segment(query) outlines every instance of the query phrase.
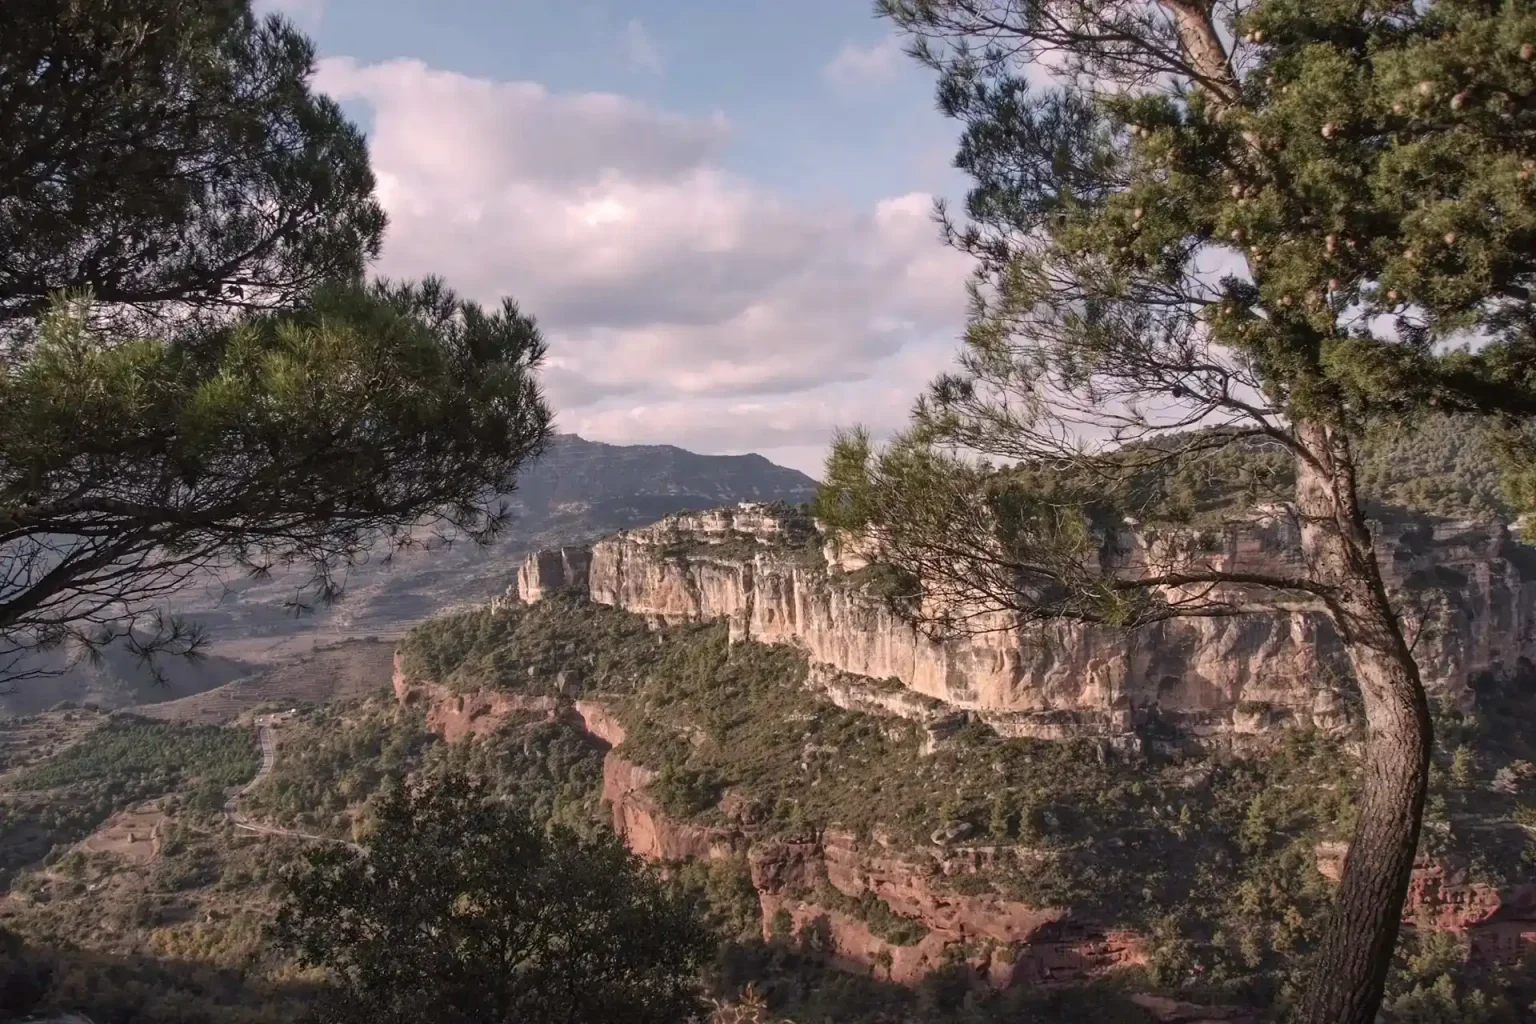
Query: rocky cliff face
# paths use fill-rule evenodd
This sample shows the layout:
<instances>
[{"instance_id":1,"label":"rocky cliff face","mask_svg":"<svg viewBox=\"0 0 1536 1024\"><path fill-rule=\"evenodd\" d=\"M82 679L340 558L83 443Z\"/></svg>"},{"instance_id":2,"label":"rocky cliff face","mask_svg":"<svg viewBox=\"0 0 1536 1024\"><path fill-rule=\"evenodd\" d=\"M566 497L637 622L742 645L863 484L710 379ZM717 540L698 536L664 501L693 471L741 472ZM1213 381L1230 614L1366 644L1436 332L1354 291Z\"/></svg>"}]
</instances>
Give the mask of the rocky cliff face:
<instances>
[{"instance_id":1,"label":"rocky cliff face","mask_svg":"<svg viewBox=\"0 0 1536 1024\"><path fill-rule=\"evenodd\" d=\"M659 622L726 620L733 638L796 646L812 663L806 684L841 707L924 722L933 748L965 717L978 717L1006 735L1054 738L1097 736L1133 745L1150 735L1224 745L1270 736L1289 723L1337 728L1347 724L1347 672L1337 638L1324 618L1304 611L1172 622L1132 634L1091 627L1065 627L1041 639L1007 631L937 643L923 636L868 587L867 553L830 544L809 519L782 509L751 505L674 517L597 542L587 558L568 549L527 559L516 590L523 601L584 582L592 599ZM1027 848L935 841L933 848L898 848L878 834L865 839L832 829L791 838L764 830L751 804L728 791L708 824L672 818L650 791L656 773L624 756L625 729L604 701L559 699L548 707L610 743L602 786L616 829L636 853L661 863L747 857L766 932L782 926L819 933L826 954L848 968L906 983L958 958L993 986L1080 980L1145 958L1143 941L1133 933L1056 908L1020 904L963 878L1032 855ZM1506 672L1532 653L1536 606L1536 555L1498 524L1383 524L1377 549L1389 584L1403 597L1427 685L1452 699L1465 696L1477 674ZM1404 915L1405 925L1464 933L1481 961L1511 961L1536 941L1536 900L1528 889L1471 884L1451 861L1426 860L1418 866ZM1278 516L1199 540L1215 565L1280 571L1297 559L1296 531ZM429 718L444 735L473 735L498 714L537 709L506 696L439 693L428 683L397 679L397 694L429 701ZM1137 532L1124 540L1131 557L1152 558L1168 539ZM1319 871L1336 871L1342 849L1319 849Z\"/></svg>"},{"instance_id":2,"label":"rocky cliff face","mask_svg":"<svg viewBox=\"0 0 1536 1024\"><path fill-rule=\"evenodd\" d=\"M751 847L752 880L760 895L766 934L775 918L785 914L796 930L825 926L833 958L847 968L910 985L959 957L993 987L1081 981L1114 968L1146 962L1138 935L1078 920L1062 908L1036 908L992 894L960 895L939 884L942 879L973 874L991 858L1019 854L982 849L950 853L900 852L861 842L850 834L831 831L799 841L776 840ZM898 943L876 933L870 922L844 908L872 895L897 916L920 924L927 932L913 942Z\"/></svg>"},{"instance_id":3,"label":"rocky cliff face","mask_svg":"<svg viewBox=\"0 0 1536 1024\"><path fill-rule=\"evenodd\" d=\"M972 712L1006 735L1054 738L1091 735L1126 738L1159 724L1190 738L1227 741L1294 723L1335 729L1346 722L1348 672L1336 634L1322 615L1301 611L1223 618L1174 620L1131 633L1075 623L1028 636L1007 629L935 643L862 585L863 556L823 542L813 522L789 511L745 504L737 508L679 515L605 539L593 546L587 575L591 598L661 622L727 619L733 637L794 645L806 651L819 678L840 677L845 700L885 702L893 713L919 718L944 709ZM1387 579L1407 603L1425 682L1434 691L1461 699L1478 673L1507 671L1536 650L1536 551L1519 543L1502 524L1404 522L1380 526L1378 552ZM1216 567L1272 570L1294 564L1300 552L1294 525L1278 516L1202 538ZM567 570L535 557L523 567L530 595ZM1153 558L1163 540L1133 531L1124 542L1132 557ZM905 704L890 699L892 681L919 699Z\"/></svg>"},{"instance_id":4,"label":"rocky cliff face","mask_svg":"<svg viewBox=\"0 0 1536 1024\"><path fill-rule=\"evenodd\" d=\"M972 849L896 850L880 837L864 842L847 833L832 831L792 838L762 834L750 804L724 797L730 825L701 825L669 817L648 789L657 773L624 757L625 729L605 702L491 692L459 693L432 681L408 678L397 658L392 684L398 701L425 709L429 728L453 743L488 733L513 714L532 712L570 721L611 746L604 761L602 798L611 808L615 830L635 854L662 864L746 857L760 902L765 936L786 917L793 931L817 930L832 961L844 967L909 985L941 967L961 959L991 985L1003 989L1014 984L1081 981L1116 967L1145 961L1136 934L1077 920L1066 909L1033 907L992 894L964 895L946 886L943 880L976 873L999 857L1029 856L1012 850ZM880 936L852 907L865 897L876 897L888 912L917 925L922 936L906 942Z\"/></svg>"},{"instance_id":5,"label":"rocky cliff face","mask_svg":"<svg viewBox=\"0 0 1536 1024\"><path fill-rule=\"evenodd\" d=\"M591 548L564 546L535 552L526 557L519 569L515 583L503 596L492 601L492 611L496 610L514 598L524 603L535 602L553 592L570 588L587 589L591 558Z\"/></svg>"},{"instance_id":6,"label":"rocky cliff face","mask_svg":"<svg viewBox=\"0 0 1536 1024\"><path fill-rule=\"evenodd\" d=\"M1435 858L1421 855L1416 863L1402 917L1404 927L1453 932L1467 936L1472 956L1484 963L1516 963L1536 942L1536 886L1525 884L1502 889L1486 883L1469 881L1464 865L1454 858ZM1347 844L1329 843L1318 847L1317 867L1324 876L1336 882L1341 876Z\"/></svg>"},{"instance_id":7,"label":"rocky cliff face","mask_svg":"<svg viewBox=\"0 0 1536 1024\"><path fill-rule=\"evenodd\" d=\"M1080 982L1120 967L1145 963L1144 939L1132 931L1085 919L1064 908L1032 906L991 892L969 892L964 879L1011 862L1027 871L1038 854L1027 847L951 844L915 849L900 847L879 830L866 840L835 828L793 836L766 831L756 806L728 791L720 803L724 824L700 824L671 817L649 790L657 773L625 757L626 728L604 700L529 696L487 691L460 694L433 681L408 678L397 660L393 684L398 701L425 708L429 727L452 742L488 733L513 714L535 713L569 721L610 746L604 761L602 799L610 806L614 828L635 854L663 864L745 857L758 898L765 937L786 926L797 934L815 933L832 962L845 968L904 984L915 983L938 968L960 961L992 987ZM1536 941L1536 889L1471 883L1454 860L1423 858L1417 866L1402 917L1406 927L1450 931L1467 936L1473 955L1482 962L1515 963ZM1332 842L1317 848L1318 871L1336 880L1347 847ZM907 934L895 937L868 912L872 899L886 923L904 922Z\"/></svg>"},{"instance_id":8,"label":"rocky cliff face","mask_svg":"<svg viewBox=\"0 0 1536 1024\"><path fill-rule=\"evenodd\" d=\"M427 727L451 743L492 732L513 713L524 712L553 715L563 706L556 698L485 690L468 693L459 693L434 682L411 680L404 673L398 653L395 658L392 686L397 701L407 707L419 706L425 709Z\"/></svg>"}]
</instances>

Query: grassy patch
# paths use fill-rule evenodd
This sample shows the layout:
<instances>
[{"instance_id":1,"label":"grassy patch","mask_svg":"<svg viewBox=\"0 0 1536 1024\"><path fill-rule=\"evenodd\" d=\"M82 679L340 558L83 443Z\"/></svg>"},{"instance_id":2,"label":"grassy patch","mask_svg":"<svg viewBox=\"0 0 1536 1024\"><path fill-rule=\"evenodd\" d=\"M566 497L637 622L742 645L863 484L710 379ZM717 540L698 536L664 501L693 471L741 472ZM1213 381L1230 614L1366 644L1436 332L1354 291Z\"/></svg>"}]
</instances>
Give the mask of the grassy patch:
<instances>
[{"instance_id":1,"label":"grassy patch","mask_svg":"<svg viewBox=\"0 0 1536 1024\"><path fill-rule=\"evenodd\" d=\"M183 781L194 780L214 786L230 786L250 779L261 763L251 731L147 720L128 716L113 717L83 741L45 764L23 774L15 783L16 788L43 789L83 784L104 784L110 787L126 786L132 780L164 780L163 792Z\"/></svg>"}]
</instances>

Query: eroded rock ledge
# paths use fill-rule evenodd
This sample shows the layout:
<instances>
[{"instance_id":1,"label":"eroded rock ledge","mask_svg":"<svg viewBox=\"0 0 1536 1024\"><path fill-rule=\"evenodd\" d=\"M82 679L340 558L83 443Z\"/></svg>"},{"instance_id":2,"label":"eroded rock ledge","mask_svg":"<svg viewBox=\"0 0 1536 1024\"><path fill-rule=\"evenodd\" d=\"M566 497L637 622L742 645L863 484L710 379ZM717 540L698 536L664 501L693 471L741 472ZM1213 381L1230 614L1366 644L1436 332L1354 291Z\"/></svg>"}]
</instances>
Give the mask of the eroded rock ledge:
<instances>
[{"instance_id":1,"label":"eroded rock ledge","mask_svg":"<svg viewBox=\"0 0 1536 1024\"><path fill-rule=\"evenodd\" d=\"M968 963L979 976L1000 989L1020 983L1081 982L1116 967L1144 962L1139 939L1133 932L1097 926L1059 908L1036 908L992 894L964 895L948 890L941 880L976 873L997 858L1022 855L1010 849L904 851L835 830L794 837L760 835L744 802L733 810L734 825L706 826L673 819L648 791L656 773L623 757L624 728L605 702L487 692L459 693L437 683L408 678L396 657L393 691L402 705L423 707L430 728L452 742L486 734L513 714L530 712L567 719L610 746L604 761L602 799L611 806L614 828L635 854L660 863L746 858L759 897L765 938L786 914L791 929L824 928L830 957L839 966L907 985L958 958ZM868 894L878 898L895 915L915 923L924 934L915 942L898 943L879 936L857 915L818 901L831 891L852 902ZM722 806L733 807L728 793Z\"/></svg>"},{"instance_id":2,"label":"eroded rock ledge","mask_svg":"<svg viewBox=\"0 0 1536 1024\"><path fill-rule=\"evenodd\" d=\"M1292 724L1336 730L1348 724L1347 671L1333 627L1320 615L1300 611L1232 618L1174 620L1130 634L1097 626L1065 625L1027 638L1007 630L938 644L923 636L866 586L865 555L831 543L808 517L783 508L746 505L676 516L602 540L591 548L536 553L521 567L514 593L529 602L557 589L580 588L596 600L660 622L726 620L734 637L795 646L807 652L816 679L843 704L922 720L963 709L1006 735L1052 739L1095 736L1129 739L1148 731L1196 742L1232 744ZM1536 554L1500 523L1380 523L1378 552L1388 581L1422 610L1416 649L1427 685L1436 693L1465 699L1470 681L1483 673L1503 673L1536 654ZM1217 565L1279 571L1300 557L1295 524L1278 515L1201 537ZM1129 529L1123 546L1134 554L1167 541Z\"/></svg>"}]
</instances>

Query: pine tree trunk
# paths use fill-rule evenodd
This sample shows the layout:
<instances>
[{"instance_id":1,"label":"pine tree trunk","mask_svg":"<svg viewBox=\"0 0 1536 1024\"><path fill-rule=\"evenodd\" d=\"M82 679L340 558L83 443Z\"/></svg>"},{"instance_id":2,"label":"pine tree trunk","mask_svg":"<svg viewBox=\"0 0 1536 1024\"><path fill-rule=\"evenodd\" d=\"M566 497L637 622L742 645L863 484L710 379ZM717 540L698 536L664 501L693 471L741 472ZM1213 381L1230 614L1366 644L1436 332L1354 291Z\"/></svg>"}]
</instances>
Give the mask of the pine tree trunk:
<instances>
[{"instance_id":1,"label":"pine tree trunk","mask_svg":"<svg viewBox=\"0 0 1536 1024\"><path fill-rule=\"evenodd\" d=\"M1342 637L1364 701L1367 733L1363 802L1337 896L1303 1002L1301 1020L1308 1024L1374 1024L1395 945L1417 845L1428 774L1432 729L1420 676L1383 585L1371 537L1358 503L1349 442L1320 423L1303 420L1295 423L1295 435L1304 451L1297 464L1297 505L1302 523L1302 545L1309 577L1332 587L1330 610ZM1233 103L1233 79L1209 3L1158 0L1172 18L1185 53L1218 106Z\"/></svg>"},{"instance_id":2,"label":"pine tree trunk","mask_svg":"<svg viewBox=\"0 0 1536 1024\"><path fill-rule=\"evenodd\" d=\"M1366 758L1361 810L1344 868L1341 884L1312 972L1300 1019L1309 1024L1374 1024L1395 945L1418 842L1432 738L1428 706L1416 665L1386 594L1370 535L1356 498L1354 470L1348 443L1321 425L1304 422L1296 425L1296 434L1307 454L1298 460L1297 504L1302 523L1302 548L1313 576L1336 588L1330 605L1363 698L1366 722Z\"/></svg>"}]
</instances>

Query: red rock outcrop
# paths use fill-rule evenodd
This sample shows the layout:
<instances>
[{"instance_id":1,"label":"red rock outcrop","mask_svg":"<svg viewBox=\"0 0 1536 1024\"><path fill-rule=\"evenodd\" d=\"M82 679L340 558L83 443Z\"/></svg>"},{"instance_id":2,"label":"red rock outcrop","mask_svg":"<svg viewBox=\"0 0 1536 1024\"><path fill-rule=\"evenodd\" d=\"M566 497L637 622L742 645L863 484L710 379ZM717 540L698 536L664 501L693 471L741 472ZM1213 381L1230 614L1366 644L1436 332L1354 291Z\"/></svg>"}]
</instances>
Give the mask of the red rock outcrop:
<instances>
[{"instance_id":1,"label":"red rock outcrop","mask_svg":"<svg viewBox=\"0 0 1536 1024\"><path fill-rule=\"evenodd\" d=\"M613 750L605 756L602 797L611 805L615 830L635 854L649 860L665 862L722 860L745 848L745 837L733 831L680 822L666 815L646 788L656 777L653 771L633 764Z\"/></svg>"},{"instance_id":2,"label":"red rock outcrop","mask_svg":"<svg viewBox=\"0 0 1536 1024\"><path fill-rule=\"evenodd\" d=\"M603 702L588 700L575 700L573 706L574 711L580 718L585 731L606 743L611 747L621 744L626 736L623 726Z\"/></svg>"},{"instance_id":3,"label":"red rock outcrop","mask_svg":"<svg viewBox=\"0 0 1536 1024\"><path fill-rule=\"evenodd\" d=\"M993 894L963 895L933 884L944 875L973 873L979 866L975 858L897 854L862 843L849 833L829 832L816 839L768 842L754 846L749 855L754 886L759 890L766 935L781 912L788 914L795 931L822 928L831 960L846 968L908 985L960 958L993 987L1080 981L1114 968L1145 962L1138 937L1128 931L1098 928L1059 908L1037 908ZM873 893L895 914L923 924L928 933L914 944L898 945L880 937L860 917L816 903L815 893L824 884L853 899Z\"/></svg>"},{"instance_id":4,"label":"red rock outcrop","mask_svg":"<svg viewBox=\"0 0 1536 1024\"><path fill-rule=\"evenodd\" d=\"M657 773L626 759L618 748L605 755L602 797L612 808L614 827L635 854L658 862L711 861L745 854L760 901L765 934L783 911L796 932L820 929L829 960L843 968L911 985L938 968L963 959L985 982L1000 989L1019 984L1059 984L1084 980L1118 967L1145 962L1138 935L1078 919L1064 909L1032 907L994 893L962 894L941 879L978 872L1000 857L1028 857L1027 851L981 848L899 851L836 830L797 839L754 836L752 802L728 792L720 807L733 825L708 826L679 821L666 814L649 790ZM1474 957L1485 962L1514 962L1536 941L1536 886L1506 890L1468 881L1465 871L1452 862L1424 857L1416 867L1403 914L1404 926L1453 931L1468 936ZM402 705L425 704L428 727L451 742L488 733L512 714L531 712L566 717L614 749L625 741L624 726L603 701L527 696L487 691L460 694L444 686L407 679L397 659L393 687ZM916 943L900 946L879 936L857 915L816 902L826 886L853 900L872 893L895 914L922 924L928 933ZM1166 1021L1242 1021L1211 1008L1168 1003ZM1324 876L1338 880L1347 847L1331 842L1317 848L1317 868Z\"/></svg>"},{"instance_id":5,"label":"red rock outcrop","mask_svg":"<svg viewBox=\"0 0 1536 1024\"><path fill-rule=\"evenodd\" d=\"M404 672L398 652L394 660L393 689L397 700L404 706L424 705L426 709L427 727L450 742L491 732L512 714L531 712L554 716L562 709L558 698L482 690L469 693L460 693L440 684L410 680Z\"/></svg>"},{"instance_id":6,"label":"red rock outcrop","mask_svg":"<svg viewBox=\"0 0 1536 1024\"><path fill-rule=\"evenodd\" d=\"M1487 963L1516 963L1536 942L1536 887L1528 884L1502 889L1490 884L1470 881L1464 868L1453 859L1421 856L1415 865L1402 915L1403 927L1454 932L1468 937L1474 959ZM1340 879L1347 843L1326 843L1317 848L1317 866L1320 873L1336 881Z\"/></svg>"},{"instance_id":7,"label":"red rock outcrop","mask_svg":"<svg viewBox=\"0 0 1536 1024\"><path fill-rule=\"evenodd\" d=\"M973 873L999 854L990 850L902 855L844 833L831 832L799 842L771 838L753 842L751 802L729 793L721 804L739 824L712 827L679 821L666 814L648 789L657 773L626 759L618 748L605 755L602 796L611 806L615 830L635 854L658 862L711 861L746 854L762 909L765 932L781 908L789 913L796 929L826 919L833 963L901 983L913 983L959 957L998 989L1021 983L1058 983L1086 978L1117 966L1142 962L1137 937L1128 932L1095 928L1058 909L1039 909L992 894L963 896L934 883L945 875ZM397 659L393 690L403 705L425 704L428 727L451 742L490 732L510 714L529 711L566 716L614 748L626 738L623 726L603 702L485 692L459 694L444 686L407 679ZM859 918L815 903L815 891L826 884L852 898L873 892L896 914L920 922L929 932L920 942L902 947L880 938Z\"/></svg>"}]
</instances>

